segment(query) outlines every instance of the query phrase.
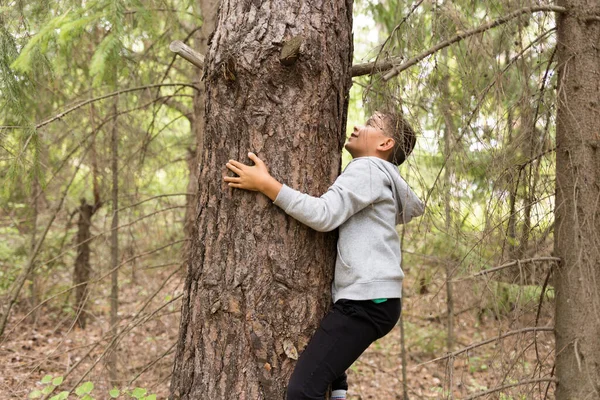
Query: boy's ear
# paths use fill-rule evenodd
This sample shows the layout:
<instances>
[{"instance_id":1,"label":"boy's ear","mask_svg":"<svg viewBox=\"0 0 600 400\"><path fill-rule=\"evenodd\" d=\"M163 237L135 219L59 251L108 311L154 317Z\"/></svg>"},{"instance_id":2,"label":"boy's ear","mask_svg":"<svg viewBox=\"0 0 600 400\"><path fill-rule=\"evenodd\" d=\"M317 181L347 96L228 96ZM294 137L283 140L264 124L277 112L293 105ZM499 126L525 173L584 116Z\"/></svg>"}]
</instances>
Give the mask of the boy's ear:
<instances>
[{"instance_id":1,"label":"boy's ear","mask_svg":"<svg viewBox=\"0 0 600 400\"><path fill-rule=\"evenodd\" d=\"M392 149L395 143L394 139L392 138L385 138L385 140L381 142L379 146L381 151L386 151Z\"/></svg>"}]
</instances>

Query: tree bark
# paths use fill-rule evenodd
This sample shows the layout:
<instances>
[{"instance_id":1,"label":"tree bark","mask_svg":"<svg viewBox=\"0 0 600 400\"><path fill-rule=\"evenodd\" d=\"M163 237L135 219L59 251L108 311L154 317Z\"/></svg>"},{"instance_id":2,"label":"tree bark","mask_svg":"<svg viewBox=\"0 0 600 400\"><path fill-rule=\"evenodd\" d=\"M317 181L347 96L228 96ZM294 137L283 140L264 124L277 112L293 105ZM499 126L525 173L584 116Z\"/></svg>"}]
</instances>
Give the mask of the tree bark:
<instances>
[{"instance_id":1,"label":"tree bark","mask_svg":"<svg viewBox=\"0 0 600 400\"><path fill-rule=\"evenodd\" d=\"M558 380L557 399L600 399L600 342L598 338L600 330L600 208L598 203L600 196L600 138L599 134L600 112L600 21L588 17L600 14L600 0L563 0L557 2L570 11L558 16L558 90L556 170L555 251L561 262L555 274L556 304L555 328L556 340L556 373Z\"/></svg>"},{"instance_id":2,"label":"tree bark","mask_svg":"<svg viewBox=\"0 0 600 400\"><path fill-rule=\"evenodd\" d=\"M83 329L86 325L87 315L85 305L88 293L88 282L90 278L91 270L90 261L91 221L92 216L100 206L99 202L94 205L88 203L83 197L78 211L79 215L77 236L76 240L77 246L77 256L75 261L73 283L76 288L75 309L77 314L76 321L78 325Z\"/></svg>"},{"instance_id":3,"label":"tree bark","mask_svg":"<svg viewBox=\"0 0 600 400\"><path fill-rule=\"evenodd\" d=\"M298 351L304 348L330 304L330 287L335 257L336 234L318 233L288 217L261 194L230 189L223 182L226 161L233 158L248 163L247 152L252 151L265 160L275 178L296 189L315 195L324 193L340 172L352 59L352 2L344 1L299 3L294 0L257 2L224 0L221 4L215 31L206 56L205 85L205 134L201 159L197 213L192 240L192 253L185 287L179 340L171 386L171 397L179 399L282 399ZM288 52L290 39L298 36L302 39L298 54ZM286 65L280 62L281 50L289 56L281 58Z\"/></svg>"},{"instance_id":4,"label":"tree bark","mask_svg":"<svg viewBox=\"0 0 600 400\"><path fill-rule=\"evenodd\" d=\"M193 116L190 120L191 130L195 140L194 147L190 152L188 160L188 164L190 172L190 178L187 191L189 193L198 193L199 185L198 179L200 155L203 153L203 143L205 124L204 96L205 88L202 80L203 70L194 67L194 74L200 82L196 86L200 89L194 91L193 106L194 111ZM202 14L202 25L198 35L194 41L195 49L202 54L206 54L209 35L214 31L219 0L198 0L198 4ZM191 238L193 228L197 215L197 196L189 194L186 198L187 205L186 210L184 231L187 238ZM190 241L185 244L184 255L185 259L189 259L190 251L189 245Z\"/></svg>"}]
</instances>

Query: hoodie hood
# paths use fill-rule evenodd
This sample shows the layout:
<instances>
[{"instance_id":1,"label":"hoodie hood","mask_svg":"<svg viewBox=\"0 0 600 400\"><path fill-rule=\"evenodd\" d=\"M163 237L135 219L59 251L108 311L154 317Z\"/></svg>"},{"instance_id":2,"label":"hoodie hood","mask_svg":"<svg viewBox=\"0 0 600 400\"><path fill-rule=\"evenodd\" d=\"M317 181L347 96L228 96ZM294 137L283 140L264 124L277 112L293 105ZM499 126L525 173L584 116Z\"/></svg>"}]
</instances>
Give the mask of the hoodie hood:
<instances>
[{"instance_id":1,"label":"hoodie hood","mask_svg":"<svg viewBox=\"0 0 600 400\"><path fill-rule=\"evenodd\" d=\"M405 224L409 222L414 218L423 214L425 206L424 204L401 176L397 166L389 162L377 157L360 157L352 160L354 161L360 158L367 158L371 161L387 176L391 183L392 193L397 206L396 220L396 224Z\"/></svg>"}]
</instances>

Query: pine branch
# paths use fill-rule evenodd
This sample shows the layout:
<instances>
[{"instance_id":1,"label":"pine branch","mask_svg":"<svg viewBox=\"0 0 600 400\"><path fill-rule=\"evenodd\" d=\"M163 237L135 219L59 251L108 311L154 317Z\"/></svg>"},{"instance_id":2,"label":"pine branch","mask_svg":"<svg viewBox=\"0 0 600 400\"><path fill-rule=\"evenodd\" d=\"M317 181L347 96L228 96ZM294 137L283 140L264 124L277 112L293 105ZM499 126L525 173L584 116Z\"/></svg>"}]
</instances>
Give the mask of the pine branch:
<instances>
[{"instance_id":1,"label":"pine branch","mask_svg":"<svg viewBox=\"0 0 600 400\"><path fill-rule=\"evenodd\" d=\"M566 8L560 6L547 5L543 6L537 6L521 8L510 13L491 22L482 25L476 28L463 32L459 32L456 36L441 42L422 53L412 58L400 65L391 69L388 73L383 76L383 81L387 81L429 56L444 48L471 36L484 32L490 29L506 23L519 16L525 14L543 11L561 13L566 12Z\"/></svg>"},{"instance_id":2,"label":"pine branch","mask_svg":"<svg viewBox=\"0 0 600 400\"><path fill-rule=\"evenodd\" d=\"M199 88L193 84L185 83L164 83L162 84L157 84L141 86L117 91L87 100L80 103L51 118L36 125L37 130L38 129L55 121L62 118L66 115L82 107L91 103L99 101L126 93L152 88L161 87L168 87L177 86L190 87L196 90L199 90Z\"/></svg>"},{"instance_id":3,"label":"pine branch","mask_svg":"<svg viewBox=\"0 0 600 400\"><path fill-rule=\"evenodd\" d=\"M401 61L403 57L398 57L384 60L380 62L379 57L388 42L398 30L422 3L424 0L420 0L412 6L410 11L405 15L401 22L394 27L391 32L381 46L376 58L373 63L360 64L352 67L352 77L367 75L372 75L376 72L384 72L394 67L396 61Z\"/></svg>"}]
</instances>

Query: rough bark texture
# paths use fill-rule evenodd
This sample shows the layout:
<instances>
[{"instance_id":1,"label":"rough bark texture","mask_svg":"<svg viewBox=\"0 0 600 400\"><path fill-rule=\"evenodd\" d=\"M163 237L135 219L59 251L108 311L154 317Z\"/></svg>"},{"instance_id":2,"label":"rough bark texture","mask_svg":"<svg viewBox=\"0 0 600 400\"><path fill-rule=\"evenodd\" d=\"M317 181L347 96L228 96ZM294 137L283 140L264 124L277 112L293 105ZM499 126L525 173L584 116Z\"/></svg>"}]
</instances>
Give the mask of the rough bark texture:
<instances>
[{"instance_id":1,"label":"rough bark texture","mask_svg":"<svg viewBox=\"0 0 600 400\"><path fill-rule=\"evenodd\" d=\"M252 151L265 160L273 176L294 188L315 195L324 193L340 172L340 156L343 143L352 54L351 0L299 2L295 0L265 1L227 1L222 2L215 31L207 53L205 77L206 93L206 122L200 171L197 216L183 302L179 341L171 387L172 398L199 399L283 399L288 378L294 365L294 350L301 351L307 343L330 303L330 285L334 266L336 235L316 232L293 220L261 194L230 189L222 182L228 158L248 163L247 152ZM302 36L299 57L289 65L282 65L279 60L284 43L295 36Z\"/></svg>"},{"instance_id":2,"label":"rough bark texture","mask_svg":"<svg viewBox=\"0 0 600 400\"><path fill-rule=\"evenodd\" d=\"M590 18L591 14L600 15L600 0L565 0L557 2L569 11L558 16L558 53L559 77L557 123L555 251L562 260L555 277L556 301L556 373L558 380L557 399L600 399L600 159L600 18Z\"/></svg>"},{"instance_id":3,"label":"rough bark texture","mask_svg":"<svg viewBox=\"0 0 600 400\"><path fill-rule=\"evenodd\" d=\"M85 304L88 292L87 288L91 273L90 258L91 224L91 219L93 215L97 210L100 204L92 205L87 203L86 199L81 199L81 204L78 210L79 215L76 241L77 245L77 256L75 261L73 283L76 288L75 308L77 313L77 324L82 328L86 327L87 314L85 308Z\"/></svg>"},{"instance_id":4,"label":"rough bark texture","mask_svg":"<svg viewBox=\"0 0 600 400\"><path fill-rule=\"evenodd\" d=\"M198 181L200 158L203 148L203 141L205 125L204 94L204 83L202 80L203 71L195 67L194 74L200 82L197 85L200 90L195 90L193 102L194 114L190 121L192 133L195 139L195 148L190 152L189 161L190 179L187 191L189 193L198 193L199 186ZM214 31L219 0L198 0L198 4L202 14L202 25L198 34L194 39L194 49L204 55L207 51L207 46L209 35ZM197 208L197 196L188 195L185 222L185 229L186 237L191 237L196 217L195 212ZM184 250L184 258L189 259L189 244Z\"/></svg>"}]
</instances>

